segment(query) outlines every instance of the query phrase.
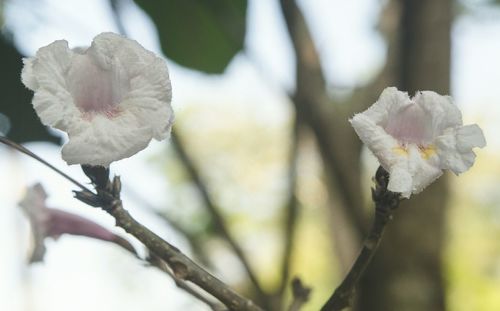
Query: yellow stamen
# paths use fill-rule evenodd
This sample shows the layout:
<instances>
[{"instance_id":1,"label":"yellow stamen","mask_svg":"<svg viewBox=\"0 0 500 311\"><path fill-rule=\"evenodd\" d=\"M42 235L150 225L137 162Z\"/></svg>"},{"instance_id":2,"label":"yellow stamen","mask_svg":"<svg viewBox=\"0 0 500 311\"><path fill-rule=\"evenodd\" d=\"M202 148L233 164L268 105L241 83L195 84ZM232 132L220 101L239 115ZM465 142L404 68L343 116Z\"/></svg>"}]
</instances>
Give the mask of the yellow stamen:
<instances>
[{"instance_id":1,"label":"yellow stamen","mask_svg":"<svg viewBox=\"0 0 500 311\"><path fill-rule=\"evenodd\" d=\"M406 148L400 146L398 147L393 148L393 151L397 154L401 156L408 156L408 150L407 152Z\"/></svg>"},{"instance_id":2,"label":"yellow stamen","mask_svg":"<svg viewBox=\"0 0 500 311\"><path fill-rule=\"evenodd\" d=\"M436 150L435 146L431 145L428 146L419 148L422 158L426 160L435 155L436 155Z\"/></svg>"}]
</instances>

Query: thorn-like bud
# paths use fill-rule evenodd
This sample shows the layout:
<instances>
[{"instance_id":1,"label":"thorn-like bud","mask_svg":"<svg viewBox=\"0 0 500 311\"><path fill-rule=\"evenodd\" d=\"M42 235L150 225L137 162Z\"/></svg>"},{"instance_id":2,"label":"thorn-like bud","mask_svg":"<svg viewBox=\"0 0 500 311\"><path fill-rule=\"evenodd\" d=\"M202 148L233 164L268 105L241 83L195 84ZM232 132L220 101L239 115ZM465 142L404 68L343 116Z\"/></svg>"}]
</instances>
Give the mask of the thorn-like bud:
<instances>
[{"instance_id":1,"label":"thorn-like bud","mask_svg":"<svg viewBox=\"0 0 500 311\"><path fill-rule=\"evenodd\" d=\"M88 205L95 207L102 207L102 202L98 196L91 192L87 191L73 191L75 198Z\"/></svg>"},{"instance_id":2,"label":"thorn-like bud","mask_svg":"<svg viewBox=\"0 0 500 311\"><path fill-rule=\"evenodd\" d=\"M115 198L120 198L121 188L121 180L119 176L114 176L112 186L112 193Z\"/></svg>"},{"instance_id":3,"label":"thorn-like bud","mask_svg":"<svg viewBox=\"0 0 500 311\"><path fill-rule=\"evenodd\" d=\"M376 172L375 177L375 181L378 187L380 187L386 190L389 183L389 173L381 166L380 165Z\"/></svg>"},{"instance_id":4,"label":"thorn-like bud","mask_svg":"<svg viewBox=\"0 0 500 311\"><path fill-rule=\"evenodd\" d=\"M133 246L128 240L117 235L113 237L113 242L119 245L123 248L125 249L136 256L136 257L140 259L140 257L136 250Z\"/></svg>"},{"instance_id":5,"label":"thorn-like bud","mask_svg":"<svg viewBox=\"0 0 500 311\"><path fill-rule=\"evenodd\" d=\"M303 284L299 277L294 277L291 283L293 297L295 297L295 299L299 299L303 301L303 302L307 302L309 300L310 294L312 290L311 288Z\"/></svg>"}]
</instances>

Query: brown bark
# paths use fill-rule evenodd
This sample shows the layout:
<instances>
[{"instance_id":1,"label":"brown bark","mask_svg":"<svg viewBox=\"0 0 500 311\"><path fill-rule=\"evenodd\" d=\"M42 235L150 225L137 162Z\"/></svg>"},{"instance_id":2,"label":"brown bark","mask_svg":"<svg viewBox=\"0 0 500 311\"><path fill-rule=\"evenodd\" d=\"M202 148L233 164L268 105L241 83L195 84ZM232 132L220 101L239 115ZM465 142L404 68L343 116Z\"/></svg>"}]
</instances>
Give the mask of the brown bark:
<instances>
[{"instance_id":1,"label":"brown bark","mask_svg":"<svg viewBox=\"0 0 500 311\"><path fill-rule=\"evenodd\" d=\"M420 194L412 197L409 201L403 202L395 221L389 225L381 246L359 287L359 293L357 310L384 311L411 311L416 310L436 311L445 309L444 285L442 275L443 230L448 192L447 179L443 178ZM392 69L395 79L394 84L412 94L416 91L429 89L444 94L449 94L450 76L450 32L452 17L452 0L396 0L391 3L393 13L399 14L399 27L391 41L396 45L391 47L393 53L398 56Z\"/></svg>"},{"instance_id":2,"label":"brown bark","mask_svg":"<svg viewBox=\"0 0 500 311\"><path fill-rule=\"evenodd\" d=\"M346 228L334 228L333 231L341 232L343 241L361 240L362 235L358 233L366 231L366 227L362 205L362 199L359 193L360 176L359 153L362 144L356 137L348 122L348 118L351 114L348 105L336 105L327 94L325 81L319 57L305 20L302 14L294 0L280 0L281 7L296 56L296 89L291 98L297 113L304 122L312 131L317 142L319 151L324 163L326 175L328 176L328 188L332 190L330 194L333 200L335 209L332 213L338 218L332 223L341 224ZM354 257L355 252L342 244L338 249L346 249L347 257Z\"/></svg>"}]
</instances>

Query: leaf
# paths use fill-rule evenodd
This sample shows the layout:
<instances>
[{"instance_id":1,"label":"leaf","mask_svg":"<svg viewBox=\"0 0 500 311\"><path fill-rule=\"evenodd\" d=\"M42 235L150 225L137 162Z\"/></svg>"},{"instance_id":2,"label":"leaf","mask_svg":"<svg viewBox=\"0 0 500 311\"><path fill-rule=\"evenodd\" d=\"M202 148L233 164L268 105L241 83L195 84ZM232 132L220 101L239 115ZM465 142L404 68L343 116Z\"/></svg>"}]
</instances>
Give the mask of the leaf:
<instances>
[{"instance_id":1,"label":"leaf","mask_svg":"<svg viewBox=\"0 0 500 311\"><path fill-rule=\"evenodd\" d=\"M42 125L31 104L32 94L21 82L22 56L13 45L2 36L0 36L0 58L2 61L2 67L0 71L0 124L0 128L5 129L8 127L5 123L10 123L10 129L7 133L7 137L19 143L34 141L44 141L56 143L60 144L60 139L48 132L47 128Z\"/></svg>"},{"instance_id":2,"label":"leaf","mask_svg":"<svg viewBox=\"0 0 500 311\"><path fill-rule=\"evenodd\" d=\"M151 0L134 0L138 5L150 16L157 27L162 48L167 57L184 66L210 73L222 73L236 53L243 49L246 26L246 16L247 0L167 0L163 1Z\"/></svg>"}]
</instances>

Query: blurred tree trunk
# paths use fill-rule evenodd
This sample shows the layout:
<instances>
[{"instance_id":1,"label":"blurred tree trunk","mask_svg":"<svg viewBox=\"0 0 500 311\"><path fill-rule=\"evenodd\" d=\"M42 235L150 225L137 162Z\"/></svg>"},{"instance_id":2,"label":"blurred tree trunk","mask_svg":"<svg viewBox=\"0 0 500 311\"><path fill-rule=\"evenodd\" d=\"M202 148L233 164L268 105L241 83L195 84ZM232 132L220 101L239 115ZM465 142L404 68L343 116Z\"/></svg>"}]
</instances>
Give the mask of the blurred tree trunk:
<instances>
[{"instance_id":1,"label":"blurred tree trunk","mask_svg":"<svg viewBox=\"0 0 500 311\"><path fill-rule=\"evenodd\" d=\"M445 309L445 300L442 264L443 234L448 188L444 177L422 193L403 203L394 220L388 227L381 246L360 285L357 310L384 311L396 310L401 311L436 311ZM395 64L392 68L394 79L393 84L412 95L418 90L433 90L442 94L449 94L450 82L450 34L452 18L452 0L393 0L389 5L389 14L395 14L399 24L392 36L391 54L395 55ZM390 19L395 16L384 16Z\"/></svg>"},{"instance_id":2,"label":"blurred tree trunk","mask_svg":"<svg viewBox=\"0 0 500 311\"><path fill-rule=\"evenodd\" d=\"M291 99L297 112L314 133L325 167L331 201L333 233L337 250L341 252L342 271L353 261L353 247L344 244L353 241L357 250L367 227L366 215L361 198L360 159L361 145L347 120L355 113L360 112L375 101L385 86L395 86L413 95L417 90L433 90L442 94L448 94L450 81L450 33L452 18L452 0L390 0L381 18L381 28L388 42L388 53L386 65L377 78L370 84L355 91L346 102L340 102L328 96L320 61L304 18L294 0L279 0L296 56L296 90ZM393 222L389 225L380 248L359 285L356 310L365 311L436 311L445 309L445 300L441 261L443 241L443 228L448 194L446 179L442 178L420 194L403 203Z\"/></svg>"}]
</instances>

